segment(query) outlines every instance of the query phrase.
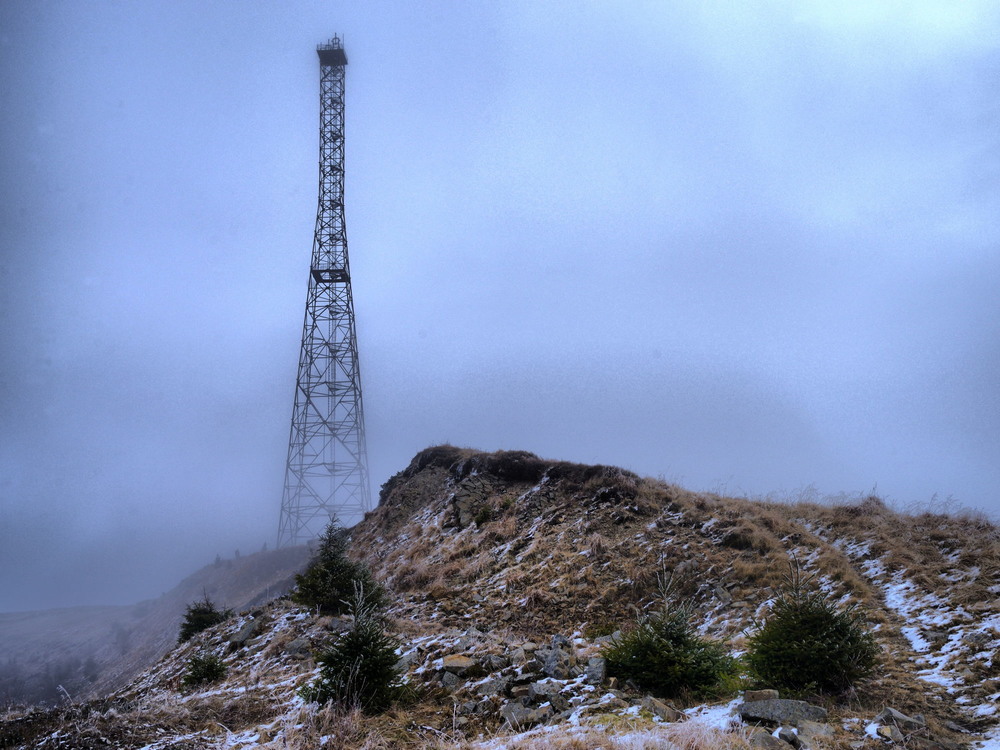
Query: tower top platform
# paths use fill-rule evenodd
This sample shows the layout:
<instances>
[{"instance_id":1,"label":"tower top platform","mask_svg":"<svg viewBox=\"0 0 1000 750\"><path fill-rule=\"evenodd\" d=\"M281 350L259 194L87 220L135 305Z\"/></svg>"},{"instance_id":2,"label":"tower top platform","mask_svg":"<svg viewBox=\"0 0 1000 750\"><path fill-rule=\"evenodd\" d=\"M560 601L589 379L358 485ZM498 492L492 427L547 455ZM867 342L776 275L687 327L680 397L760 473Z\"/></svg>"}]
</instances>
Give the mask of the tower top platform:
<instances>
[{"instance_id":1,"label":"tower top platform","mask_svg":"<svg viewBox=\"0 0 1000 750\"><path fill-rule=\"evenodd\" d=\"M334 36L328 43L317 45L317 51L321 66L346 66L347 62L347 58L346 53L342 46L339 36Z\"/></svg>"}]
</instances>

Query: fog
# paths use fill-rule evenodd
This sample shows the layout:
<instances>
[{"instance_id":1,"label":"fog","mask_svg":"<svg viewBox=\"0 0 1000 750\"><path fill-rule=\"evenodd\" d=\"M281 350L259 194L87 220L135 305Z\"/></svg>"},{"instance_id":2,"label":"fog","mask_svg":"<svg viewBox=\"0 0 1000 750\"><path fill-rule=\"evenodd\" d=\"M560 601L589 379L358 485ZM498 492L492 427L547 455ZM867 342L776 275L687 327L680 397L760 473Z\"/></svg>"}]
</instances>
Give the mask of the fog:
<instances>
[{"instance_id":1,"label":"fog","mask_svg":"<svg viewBox=\"0 0 1000 750\"><path fill-rule=\"evenodd\" d=\"M1000 9L992 2L627 2L285 2L6 2L0 3L0 192L0 611L132 601L158 595L199 565L275 542L315 212L318 147L318 44L339 33L347 51L346 215L374 491L425 446L445 442L484 449L524 449L555 459L615 464L695 488L758 497L874 492L902 507L973 508L997 516L1000 480L1000 104Z\"/></svg>"}]
</instances>

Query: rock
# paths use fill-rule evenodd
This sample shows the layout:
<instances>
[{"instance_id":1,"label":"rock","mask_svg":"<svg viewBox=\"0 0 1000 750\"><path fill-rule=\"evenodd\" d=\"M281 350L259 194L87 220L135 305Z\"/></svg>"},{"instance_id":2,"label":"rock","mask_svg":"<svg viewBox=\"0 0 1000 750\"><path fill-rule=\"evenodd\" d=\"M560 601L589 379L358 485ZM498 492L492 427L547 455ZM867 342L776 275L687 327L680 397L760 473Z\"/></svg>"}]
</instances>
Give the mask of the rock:
<instances>
[{"instance_id":1,"label":"rock","mask_svg":"<svg viewBox=\"0 0 1000 750\"><path fill-rule=\"evenodd\" d=\"M234 650L245 646L248 641L260 632L262 622L257 619L250 619L234 635L230 637L229 642Z\"/></svg>"},{"instance_id":2,"label":"rock","mask_svg":"<svg viewBox=\"0 0 1000 750\"><path fill-rule=\"evenodd\" d=\"M827 719L827 709L809 704L804 701L785 699L769 699L742 703L737 709L740 716L744 721L762 721L777 724L790 724L794 726L803 720L820 721Z\"/></svg>"},{"instance_id":3,"label":"rock","mask_svg":"<svg viewBox=\"0 0 1000 750\"><path fill-rule=\"evenodd\" d=\"M760 690L749 690L744 693L744 703L748 703L766 700L774 700L779 698L779 691L772 689L764 689Z\"/></svg>"},{"instance_id":4,"label":"rock","mask_svg":"<svg viewBox=\"0 0 1000 750\"><path fill-rule=\"evenodd\" d=\"M601 685L606 678L607 672L607 663L605 657L591 657L587 663L585 674L587 683L594 685Z\"/></svg>"},{"instance_id":5,"label":"rock","mask_svg":"<svg viewBox=\"0 0 1000 750\"><path fill-rule=\"evenodd\" d=\"M511 698L517 701L526 701L529 699L530 691L530 685L516 685L510 689Z\"/></svg>"},{"instance_id":6,"label":"rock","mask_svg":"<svg viewBox=\"0 0 1000 750\"><path fill-rule=\"evenodd\" d=\"M910 717L890 707L886 707L879 715L875 717L874 722L881 724L894 724L901 729L906 730L913 730L923 728L927 725L922 717Z\"/></svg>"},{"instance_id":7,"label":"rock","mask_svg":"<svg viewBox=\"0 0 1000 750\"><path fill-rule=\"evenodd\" d=\"M527 641L522 643L520 647L526 654L530 654L535 652L539 646L531 641Z\"/></svg>"},{"instance_id":8,"label":"rock","mask_svg":"<svg viewBox=\"0 0 1000 750\"><path fill-rule=\"evenodd\" d=\"M646 696L640 704L642 708L647 710L665 722L676 722L681 721L686 717L683 713L663 702L651 696Z\"/></svg>"},{"instance_id":9,"label":"rock","mask_svg":"<svg viewBox=\"0 0 1000 750\"><path fill-rule=\"evenodd\" d=\"M749 743L751 747L766 750L791 750L791 745L771 735L766 729L756 728L751 731L749 738Z\"/></svg>"},{"instance_id":10,"label":"rock","mask_svg":"<svg viewBox=\"0 0 1000 750\"><path fill-rule=\"evenodd\" d=\"M540 681L531 684L529 687L528 697L529 701L537 703L548 703L557 711L562 711L567 707L568 703L566 697L560 694L563 687L561 683L550 681Z\"/></svg>"},{"instance_id":11,"label":"rock","mask_svg":"<svg viewBox=\"0 0 1000 750\"><path fill-rule=\"evenodd\" d=\"M875 731L879 736L889 740L895 743L902 743L904 739L903 735L899 728L891 724L878 726Z\"/></svg>"},{"instance_id":12,"label":"rock","mask_svg":"<svg viewBox=\"0 0 1000 750\"><path fill-rule=\"evenodd\" d=\"M922 635L929 643L936 646L942 644L948 640L949 636L948 632L939 630L929 630L923 632Z\"/></svg>"},{"instance_id":13,"label":"rock","mask_svg":"<svg viewBox=\"0 0 1000 750\"><path fill-rule=\"evenodd\" d=\"M400 657L396 664L396 669L401 672L407 672L416 660L417 656L414 652L410 652Z\"/></svg>"},{"instance_id":14,"label":"rock","mask_svg":"<svg viewBox=\"0 0 1000 750\"><path fill-rule=\"evenodd\" d=\"M799 737L793 729L785 727L780 727L776 734L777 738L798 749L801 745Z\"/></svg>"},{"instance_id":15,"label":"rock","mask_svg":"<svg viewBox=\"0 0 1000 750\"><path fill-rule=\"evenodd\" d=\"M533 700L541 699L542 701L547 700L550 695L557 693L564 687L559 683L549 680L533 682L529 686L529 697Z\"/></svg>"},{"instance_id":16,"label":"rock","mask_svg":"<svg viewBox=\"0 0 1000 750\"><path fill-rule=\"evenodd\" d=\"M476 704L475 713L478 715L489 715L494 713L496 709L496 704L488 698L485 698Z\"/></svg>"},{"instance_id":17,"label":"rock","mask_svg":"<svg viewBox=\"0 0 1000 750\"><path fill-rule=\"evenodd\" d=\"M609 645L617 639L620 639L621 635L621 630L617 630L610 635L602 636L599 637L594 640L594 644L598 646L602 646Z\"/></svg>"},{"instance_id":18,"label":"rock","mask_svg":"<svg viewBox=\"0 0 1000 750\"><path fill-rule=\"evenodd\" d=\"M511 681L509 677L495 677L487 680L475 687L475 693L483 696L496 695L501 695L506 693L510 687Z\"/></svg>"},{"instance_id":19,"label":"rock","mask_svg":"<svg viewBox=\"0 0 1000 750\"><path fill-rule=\"evenodd\" d=\"M284 646L284 651L290 656L295 659L302 659L309 655L311 647L309 640L304 638L298 638L291 641Z\"/></svg>"},{"instance_id":20,"label":"rock","mask_svg":"<svg viewBox=\"0 0 1000 750\"><path fill-rule=\"evenodd\" d=\"M510 665L510 659L504 656L497 654L488 654L480 660L483 668L489 673L500 671Z\"/></svg>"},{"instance_id":21,"label":"rock","mask_svg":"<svg viewBox=\"0 0 1000 750\"><path fill-rule=\"evenodd\" d=\"M566 651L557 648L555 649L539 649L535 654L535 658L542 670L544 674L555 679L564 680L569 678L569 671L572 665L570 656Z\"/></svg>"},{"instance_id":22,"label":"rock","mask_svg":"<svg viewBox=\"0 0 1000 750\"><path fill-rule=\"evenodd\" d=\"M832 737L834 734L834 729L828 724L807 720L803 720L799 722L797 735L799 743L806 748L812 748L817 746L816 739L822 737Z\"/></svg>"},{"instance_id":23,"label":"rock","mask_svg":"<svg viewBox=\"0 0 1000 750\"><path fill-rule=\"evenodd\" d=\"M441 674L440 681L442 686L447 689L452 690L458 687L462 682L461 678L453 672L446 671Z\"/></svg>"},{"instance_id":24,"label":"rock","mask_svg":"<svg viewBox=\"0 0 1000 750\"><path fill-rule=\"evenodd\" d=\"M598 704L603 710L614 710L628 708L629 704L624 699L610 692L601 697Z\"/></svg>"},{"instance_id":25,"label":"rock","mask_svg":"<svg viewBox=\"0 0 1000 750\"><path fill-rule=\"evenodd\" d=\"M713 587L713 590L716 595L723 604L727 604L731 603L733 598L731 594L722 586L717 585Z\"/></svg>"},{"instance_id":26,"label":"rock","mask_svg":"<svg viewBox=\"0 0 1000 750\"><path fill-rule=\"evenodd\" d=\"M549 718L553 712L551 707L532 709L517 703L507 703L501 710L501 716L513 729L522 729L530 727L543 722Z\"/></svg>"},{"instance_id":27,"label":"rock","mask_svg":"<svg viewBox=\"0 0 1000 750\"><path fill-rule=\"evenodd\" d=\"M464 655L456 654L450 654L442 658L442 668L447 672L453 673L461 677L471 677L480 676L483 672L482 667L472 658Z\"/></svg>"}]
</instances>

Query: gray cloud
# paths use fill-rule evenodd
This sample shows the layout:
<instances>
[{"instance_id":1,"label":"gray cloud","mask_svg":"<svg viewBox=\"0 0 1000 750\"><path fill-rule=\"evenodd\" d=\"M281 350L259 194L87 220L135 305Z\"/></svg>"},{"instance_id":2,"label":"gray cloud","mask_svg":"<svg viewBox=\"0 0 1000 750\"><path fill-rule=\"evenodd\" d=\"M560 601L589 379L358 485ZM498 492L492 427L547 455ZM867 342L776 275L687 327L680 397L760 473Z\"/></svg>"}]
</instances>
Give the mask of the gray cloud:
<instances>
[{"instance_id":1,"label":"gray cloud","mask_svg":"<svg viewBox=\"0 0 1000 750\"><path fill-rule=\"evenodd\" d=\"M618 464L701 488L764 495L813 485L829 493L877 490L900 503L926 502L936 493L995 514L998 471L998 164L995 41L1000 15L991 3L802 4L777 0L752 7L693 3L443 5L297 3L294 7L149 3L139 5L7 2L0 7L0 82L9 94L0 117L5 168L0 175L0 316L0 610L155 596L195 564L274 541L315 202L317 42L339 30L348 48L347 212L374 484L382 482L431 442L529 450L553 458Z\"/></svg>"}]
</instances>

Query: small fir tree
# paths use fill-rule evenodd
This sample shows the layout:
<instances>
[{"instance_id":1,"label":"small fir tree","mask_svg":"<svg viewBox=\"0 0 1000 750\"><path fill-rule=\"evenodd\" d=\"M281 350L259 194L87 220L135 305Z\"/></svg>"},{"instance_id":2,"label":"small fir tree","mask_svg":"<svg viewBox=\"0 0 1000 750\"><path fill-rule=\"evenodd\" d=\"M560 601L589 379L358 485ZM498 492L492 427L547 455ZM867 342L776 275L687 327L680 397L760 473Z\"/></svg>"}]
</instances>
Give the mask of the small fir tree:
<instances>
[{"instance_id":1,"label":"small fir tree","mask_svg":"<svg viewBox=\"0 0 1000 750\"><path fill-rule=\"evenodd\" d=\"M233 614L230 610L219 610L205 592L202 600L188 605L181 627L178 642L182 643L187 641L194 635L227 619Z\"/></svg>"},{"instance_id":2,"label":"small fir tree","mask_svg":"<svg viewBox=\"0 0 1000 750\"><path fill-rule=\"evenodd\" d=\"M838 609L820 592L809 588L813 576L804 577L795 561L765 622L750 639L745 657L749 675L757 684L802 694L815 692L837 694L845 691L861 679L871 674L878 665L879 647L874 637L866 628L863 616L854 606Z\"/></svg>"},{"instance_id":3,"label":"small fir tree","mask_svg":"<svg viewBox=\"0 0 1000 750\"><path fill-rule=\"evenodd\" d=\"M382 610L360 583L356 581L346 609L354 616L354 624L350 630L340 635L332 645L316 657L321 672L316 680L301 690L302 697L309 702L325 703L332 701L370 713L377 713L385 710L403 695L405 687L401 682L396 651L400 642L385 631Z\"/></svg>"},{"instance_id":4,"label":"small fir tree","mask_svg":"<svg viewBox=\"0 0 1000 750\"><path fill-rule=\"evenodd\" d=\"M191 687L201 684L215 682L225 677L227 670L226 666L218 656L208 653L194 655L188 662L188 668L182 683L187 687Z\"/></svg>"},{"instance_id":5,"label":"small fir tree","mask_svg":"<svg viewBox=\"0 0 1000 750\"><path fill-rule=\"evenodd\" d=\"M374 578L366 565L349 559L346 554L348 545L347 533L333 517L319 540L319 545L305 572L296 576L296 589L292 596L293 601L311 607L317 607L323 614L338 615L347 611L347 602L353 595L355 584L359 584L370 602L376 610L381 610L387 602L387 596L384 589Z\"/></svg>"},{"instance_id":6,"label":"small fir tree","mask_svg":"<svg viewBox=\"0 0 1000 750\"><path fill-rule=\"evenodd\" d=\"M658 577L662 607L660 611L641 616L634 628L613 639L603 653L609 674L633 682L640 687L662 697L675 697L685 694L700 696L711 694L720 690L720 686L736 672L736 663L721 644L701 638L691 625L692 610L689 604L673 602L673 580L662 572Z\"/></svg>"}]
</instances>

